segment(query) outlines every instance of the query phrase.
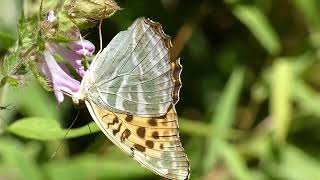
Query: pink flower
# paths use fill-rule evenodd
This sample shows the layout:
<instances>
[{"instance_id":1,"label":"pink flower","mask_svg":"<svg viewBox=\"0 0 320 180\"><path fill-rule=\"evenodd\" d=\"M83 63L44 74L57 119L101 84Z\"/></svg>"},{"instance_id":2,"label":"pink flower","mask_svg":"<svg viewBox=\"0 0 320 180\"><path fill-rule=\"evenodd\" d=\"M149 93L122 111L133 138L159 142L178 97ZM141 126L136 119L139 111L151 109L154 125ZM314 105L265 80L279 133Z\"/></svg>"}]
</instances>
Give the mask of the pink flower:
<instances>
[{"instance_id":1,"label":"pink flower","mask_svg":"<svg viewBox=\"0 0 320 180\"><path fill-rule=\"evenodd\" d=\"M67 67L63 64L59 65L56 61L53 55L59 55L69 63L76 71L82 78L85 73L84 67L81 63L82 58L85 56L92 56L95 50L95 46L88 40L79 41L72 42L65 44L61 44L50 42L46 44L46 49L44 52L44 62L39 64L39 69L49 80L53 87L54 92L58 102L59 103L63 102L64 98L64 94L72 96L78 91L80 86L80 82L76 80L68 74ZM53 11L50 11L46 21L53 22L56 18Z\"/></svg>"},{"instance_id":2,"label":"pink flower","mask_svg":"<svg viewBox=\"0 0 320 180\"><path fill-rule=\"evenodd\" d=\"M83 56L80 55L75 52L60 45L55 43L48 43L47 48L49 50L52 52L56 53L62 57L71 64L71 65L82 78L85 73L85 71L83 66L81 63L81 61Z\"/></svg>"},{"instance_id":3,"label":"pink flower","mask_svg":"<svg viewBox=\"0 0 320 180\"><path fill-rule=\"evenodd\" d=\"M85 56L92 56L95 50L95 47L90 41L86 40L81 41L80 39L80 41L72 42L68 44L68 47L77 53L77 54Z\"/></svg>"},{"instance_id":4,"label":"pink flower","mask_svg":"<svg viewBox=\"0 0 320 180\"><path fill-rule=\"evenodd\" d=\"M64 98L64 93L67 94L71 96L76 93L79 89L80 86L80 82L74 79L64 71L62 69L58 64L51 53L49 51L45 51L44 54L44 58L45 62L41 64L40 65L40 69L43 73L51 82L52 83L54 92L58 102L60 103L63 102Z\"/></svg>"},{"instance_id":5,"label":"pink flower","mask_svg":"<svg viewBox=\"0 0 320 180\"><path fill-rule=\"evenodd\" d=\"M68 44L69 47L73 48L69 49L58 44L54 43L49 43L47 47L50 51L58 53L61 56L71 64L71 65L81 77L83 77L85 73L84 67L81 63L82 57L87 56L92 56L95 50L95 46L89 41L88 40L85 40L81 41L77 41L69 43Z\"/></svg>"}]
</instances>

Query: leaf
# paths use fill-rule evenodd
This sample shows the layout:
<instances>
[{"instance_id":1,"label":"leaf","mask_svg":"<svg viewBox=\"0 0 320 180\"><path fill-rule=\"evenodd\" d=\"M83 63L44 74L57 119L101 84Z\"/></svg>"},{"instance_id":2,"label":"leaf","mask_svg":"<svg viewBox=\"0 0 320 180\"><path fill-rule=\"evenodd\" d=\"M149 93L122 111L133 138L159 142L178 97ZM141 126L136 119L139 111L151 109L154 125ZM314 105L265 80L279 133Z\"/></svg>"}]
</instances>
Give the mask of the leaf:
<instances>
[{"instance_id":1,"label":"leaf","mask_svg":"<svg viewBox=\"0 0 320 180\"><path fill-rule=\"evenodd\" d=\"M298 79L294 81L292 91L292 97L300 108L304 111L303 112L318 116L319 118L320 116L320 96L316 91L309 87L301 80Z\"/></svg>"},{"instance_id":2,"label":"leaf","mask_svg":"<svg viewBox=\"0 0 320 180\"><path fill-rule=\"evenodd\" d=\"M0 29L0 49L7 49L12 46L16 42L17 36L17 28L16 23L18 16L19 18L20 10L20 6L21 2L18 0L3 0L2 2L1 0L0 13L0 20L1 24Z\"/></svg>"},{"instance_id":3,"label":"leaf","mask_svg":"<svg viewBox=\"0 0 320 180\"><path fill-rule=\"evenodd\" d=\"M270 164L271 170L275 177L277 177L280 179L291 179L295 180L306 179L318 179L314 177L319 177L320 165L319 161L318 161L301 150L293 146L290 146L290 145L285 148L283 152L282 151L281 161L280 163L276 163Z\"/></svg>"},{"instance_id":4,"label":"leaf","mask_svg":"<svg viewBox=\"0 0 320 180\"><path fill-rule=\"evenodd\" d=\"M24 89L16 88L10 88L10 90L8 94L8 101L19 106L24 114L28 116L32 116L41 117L58 120L61 113L58 112L57 104L43 88L34 80L29 82L28 87L22 88ZM53 96L53 94L50 95ZM60 109L62 109L61 106Z\"/></svg>"},{"instance_id":5,"label":"leaf","mask_svg":"<svg viewBox=\"0 0 320 180\"><path fill-rule=\"evenodd\" d=\"M234 179L243 180L247 180L251 179L247 168L245 162L239 155L234 146L231 145L223 141L219 141L219 140L215 143L216 145L216 147L221 155L222 155L225 162L228 168L231 172L231 174L236 178Z\"/></svg>"},{"instance_id":6,"label":"leaf","mask_svg":"<svg viewBox=\"0 0 320 180\"><path fill-rule=\"evenodd\" d=\"M36 150L34 143L29 146L23 146L12 139L1 139L0 142L0 154L2 162L2 165L4 165L4 167L9 169L10 170L6 172L2 172L0 176L3 177L15 177L12 179L27 180L39 180L43 179L41 172L36 164L35 157L37 149Z\"/></svg>"},{"instance_id":7,"label":"leaf","mask_svg":"<svg viewBox=\"0 0 320 180\"><path fill-rule=\"evenodd\" d=\"M3 0L1 1L0 12L0 19L1 23L0 30L2 32L7 32L11 34L12 35L16 35L16 22L20 14L20 9L21 1L19 0Z\"/></svg>"},{"instance_id":8,"label":"leaf","mask_svg":"<svg viewBox=\"0 0 320 180\"><path fill-rule=\"evenodd\" d=\"M232 10L234 15L249 29L261 44L270 54L275 55L279 53L281 49L281 46L279 38L277 34L262 11L256 7L247 5L235 5Z\"/></svg>"},{"instance_id":9,"label":"leaf","mask_svg":"<svg viewBox=\"0 0 320 180\"><path fill-rule=\"evenodd\" d=\"M7 128L8 131L17 135L28 138L39 140L54 140L63 138L67 131L69 131L66 138L72 138L86 135L91 133L90 132L87 126L88 125L79 128L67 129L62 129L57 121L52 119L40 117L29 117L31 118L26 118L18 120ZM212 135L212 132L210 132L210 127L205 123L195 121L186 119L179 119L180 128L181 132L193 135L205 137ZM97 125L92 121L89 125L92 133L98 132L100 131ZM230 129L230 138L236 135L240 135L244 132ZM215 133L217 128L213 127Z\"/></svg>"},{"instance_id":10,"label":"leaf","mask_svg":"<svg viewBox=\"0 0 320 180\"><path fill-rule=\"evenodd\" d=\"M16 39L17 38L12 35L8 33L4 32L0 32L0 48L7 48L11 46L15 43Z\"/></svg>"},{"instance_id":11,"label":"leaf","mask_svg":"<svg viewBox=\"0 0 320 180\"><path fill-rule=\"evenodd\" d=\"M319 45L320 35L320 25L319 18L320 14L318 8L320 5L319 1L317 0L293 0L293 5L301 12L305 19L307 26L308 24L308 29L310 29L310 35L311 43L318 48L319 48L320 44Z\"/></svg>"},{"instance_id":12,"label":"leaf","mask_svg":"<svg viewBox=\"0 0 320 180\"><path fill-rule=\"evenodd\" d=\"M228 129L230 129L233 122L236 108L239 96L240 96L241 89L244 77L244 70L242 69L238 69L233 72L222 94L217 103L217 104L216 108L214 112L215 112L211 119L212 126L216 129L220 131L218 134L220 133L225 135L228 134Z\"/></svg>"},{"instance_id":13,"label":"leaf","mask_svg":"<svg viewBox=\"0 0 320 180\"><path fill-rule=\"evenodd\" d=\"M2 66L0 67L1 69L1 74L4 76L9 76L11 75L12 77L14 69L16 69L18 62L18 52L13 52L9 54L4 57Z\"/></svg>"},{"instance_id":14,"label":"leaf","mask_svg":"<svg viewBox=\"0 0 320 180\"><path fill-rule=\"evenodd\" d=\"M203 136L205 137L210 135L210 127L207 126L209 125L203 122L195 121L187 119L179 118L179 128L181 133L188 133L193 135L194 136Z\"/></svg>"},{"instance_id":15,"label":"leaf","mask_svg":"<svg viewBox=\"0 0 320 180\"><path fill-rule=\"evenodd\" d=\"M112 159L104 157L98 157L94 154L82 154L82 156L66 161L54 161L50 162L43 167L47 173L52 180L64 180L75 179L79 180L96 179L138 179L143 177L152 176L152 175L149 171L145 169L133 160L128 158L116 159ZM113 152L111 156L106 157L113 157ZM118 148L114 150L119 151Z\"/></svg>"},{"instance_id":16,"label":"leaf","mask_svg":"<svg viewBox=\"0 0 320 180\"><path fill-rule=\"evenodd\" d=\"M273 67L271 83L271 99L270 103L271 113L272 122L274 122L275 132L274 136L277 143L282 143L285 141L290 123L292 110L291 109L291 92L293 79L292 74L291 68L291 64L284 59L277 59Z\"/></svg>"},{"instance_id":17,"label":"leaf","mask_svg":"<svg viewBox=\"0 0 320 180\"><path fill-rule=\"evenodd\" d=\"M218 127L214 127L214 125L210 125L210 126L206 123L199 121L182 118L179 118L179 129L181 133L184 133L189 134L194 136L205 137L215 136L217 132L218 134L219 132ZM239 136L244 135L244 132L240 130L232 129L230 128L226 138L230 138L231 139L235 137L235 136Z\"/></svg>"},{"instance_id":18,"label":"leaf","mask_svg":"<svg viewBox=\"0 0 320 180\"><path fill-rule=\"evenodd\" d=\"M212 168L215 163L217 156L220 153L216 148L219 142L223 142L223 138L228 134L234 119L235 112L243 81L244 77L244 69L236 69L233 73L228 82L223 93L218 102L216 107L215 112L211 119L211 132L212 134L214 130L218 131L211 135L210 139L208 139L207 153L204 159L206 159L203 164L204 166L204 170L207 172Z\"/></svg>"},{"instance_id":19,"label":"leaf","mask_svg":"<svg viewBox=\"0 0 320 180\"><path fill-rule=\"evenodd\" d=\"M191 175L190 179L198 179L195 177L200 177L201 175L202 170L203 152L203 141L198 139L200 138L195 136L196 137L191 136L188 140L188 143L184 146L190 162L191 166Z\"/></svg>"},{"instance_id":20,"label":"leaf","mask_svg":"<svg viewBox=\"0 0 320 180\"><path fill-rule=\"evenodd\" d=\"M300 10L304 16L304 17L312 30L319 31L320 29L320 25L319 18L320 14L318 9L319 5L320 5L318 0L293 0L292 2L298 10Z\"/></svg>"},{"instance_id":21,"label":"leaf","mask_svg":"<svg viewBox=\"0 0 320 180\"><path fill-rule=\"evenodd\" d=\"M53 140L67 138L72 138L82 136L89 134L90 134L90 132L87 126L79 127L81 128L67 129L62 129L57 121L51 119L47 119L38 117L29 117L31 118L27 118L21 119L12 124L8 127L8 131L17 135L27 138L46 141L49 140ZM101 131L99 129L94 122L93 122L89 124L92 133ZM65 137L64 137L67 132L68 132L67 136Z\"/></svg>"}]
</instances>

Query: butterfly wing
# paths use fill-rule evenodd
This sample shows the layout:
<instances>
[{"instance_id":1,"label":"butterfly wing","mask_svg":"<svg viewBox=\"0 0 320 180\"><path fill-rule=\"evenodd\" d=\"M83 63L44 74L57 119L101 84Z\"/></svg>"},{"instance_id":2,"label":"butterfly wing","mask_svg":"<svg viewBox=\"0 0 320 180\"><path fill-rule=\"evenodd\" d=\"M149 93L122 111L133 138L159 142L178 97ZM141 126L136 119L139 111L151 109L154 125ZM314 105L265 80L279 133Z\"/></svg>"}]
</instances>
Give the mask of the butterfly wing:
<instances>
[{"instance_id":1,"label":"butterfly wing","mask_svg":"<svg viewBox=\"0 0 320 180\"><path fill-rule=\"evenodd\" d=\"M123 31L116 35L109 44L95 59L91 64L88 72L89 82L82 86L87 88L86 92L88 97L96 104L111 111L119 113L125 113L134 115L138 115L142 117L152 117L165 115L170 105L175 104L178 100L178 96L181 85L180 77L181 67L178 60L174 62L170 62L169 49L171 45L170 37L164 33L160 24L144 18L139 18L125 31Z\"/></svg>"},{"instance_id":2,"label":"butterfly wing","mask_svg":"<svg viewBox=\"0 0 320 180\"><path fill-rule=\"evenodd\" d=\"M180 141L179 136L177 120L177 116L175 111L174 106L170 106L168 112L163 116L155 118L139 117L126 114L112 112L98 106L94 103L90 101L86 101L86 104L92 117L106 136L121 149L135 159L144 166L148 168L157 174L170 179L188 179L189 175L189 163L186 155Z\"/></svg>"},{"instance_id":3,"label":"butterfly wing","mask_svg":"<svg viewBox=\"0 0 320 180\"><path fill-rule=\"evenodd\" d=\"M109 139L120 148L143 165L159 175L172 179L188 179L189 175L189 162L180 141L178 129L177 115L174 107L178 100L181 84L180 75L182 68L180 64L179 59L173 62L170 61L169 50L172 46L169 36L165 35L160 24L144 18L139 18L125 31L121 32L115 36L108 46L99 54L91 64L81 83L81 91L91 115L100 128Z\"/></svg>"}]
</instances>

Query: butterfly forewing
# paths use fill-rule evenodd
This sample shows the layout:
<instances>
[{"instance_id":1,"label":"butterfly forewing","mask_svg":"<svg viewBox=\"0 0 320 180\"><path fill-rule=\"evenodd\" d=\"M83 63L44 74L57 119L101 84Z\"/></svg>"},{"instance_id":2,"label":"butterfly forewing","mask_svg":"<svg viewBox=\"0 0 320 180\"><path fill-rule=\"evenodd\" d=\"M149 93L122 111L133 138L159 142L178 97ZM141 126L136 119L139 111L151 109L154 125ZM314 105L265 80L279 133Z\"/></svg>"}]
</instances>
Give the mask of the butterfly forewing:
<instances>
[{"instance_id":1,"label":"butterfly forewing","mask_svg":"<svg viewBox=\"0 0 320 180\"><path fill-rule=\"evenodd\" d=\"M100 107L89 101L86 101L87 106L91 114L95 121L107 137L113 141L118 147L149 169L162 176L172 179L187 179L189 174L189 163L180 141L177 122L177 115L172 105L166 115L156 118L139 117L126 114L117 113L111 112Z\"/></svg>"},{"instance_id":2,"label":"butterfly forewing","mask_svg":"<svg viewBox=\"0 0 320 180\"><path fill-rule=\"evenodd\" d=\"M90 77L90 83L85 85L88 89L87 94L96 104L113 112L124 113L145 117L149 117L165 115L169 106L173 103L175 103L175 99L172 95L179 84L174 83L172 73L172 66L177 64L177 70L182 68L176 63L170 62L169 49L171 45L169 37L162 32L161 24L153 22L144 18L138 18L128 30L119 33L93 62L88 73Z\"/></svg>"}]
</instances>

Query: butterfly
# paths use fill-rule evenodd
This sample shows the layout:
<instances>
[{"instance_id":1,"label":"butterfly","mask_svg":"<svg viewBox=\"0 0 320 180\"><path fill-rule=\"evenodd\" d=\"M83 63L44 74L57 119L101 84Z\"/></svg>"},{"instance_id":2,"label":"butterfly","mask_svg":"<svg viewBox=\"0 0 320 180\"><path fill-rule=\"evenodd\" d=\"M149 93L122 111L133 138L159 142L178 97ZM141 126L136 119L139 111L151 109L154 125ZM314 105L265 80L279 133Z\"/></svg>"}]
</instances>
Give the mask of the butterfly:
<instances>
[{"instance_id":1,"label":"butterfly","mask_svg":"<svg viewBox=\"0 0 320 180\"><path fill-rule=\"evenodd\" d=\"M179 59L171 62L169 50L172 46L170 37L164 33L161 24L146 18L138 18L126 31L122 31L115 36L111 41L108 46L98 53L90 65L81 82L80 89L77 95L77 99L84 101L93 119L105 135L118 147L145 167L157 174L169 179L189 179L190 168L188 159L179 137L178 124L178 119L175 106L179 99L179 93L181 86L180 76L182 68Z\"/></svg>"}]
</instances>

